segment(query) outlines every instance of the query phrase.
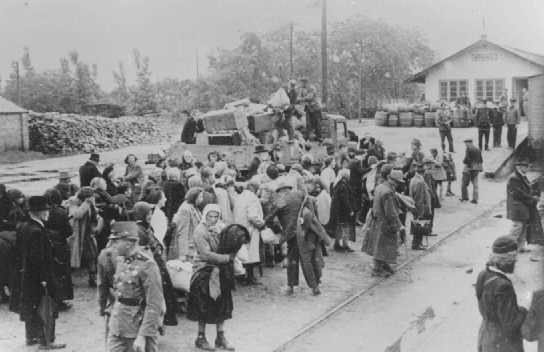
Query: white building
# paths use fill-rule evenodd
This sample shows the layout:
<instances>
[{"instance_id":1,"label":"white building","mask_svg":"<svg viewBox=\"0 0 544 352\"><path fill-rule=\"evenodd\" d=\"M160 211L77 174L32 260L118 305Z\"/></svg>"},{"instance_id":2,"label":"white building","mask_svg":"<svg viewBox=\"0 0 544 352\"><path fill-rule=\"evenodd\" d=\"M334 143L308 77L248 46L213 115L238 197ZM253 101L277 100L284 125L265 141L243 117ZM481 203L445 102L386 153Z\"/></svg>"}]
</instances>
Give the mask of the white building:
<instances>
[{"instance_id":1,"label":"white building","mask_svg":"<svg viewBox=\"0 0 544 352\"><path fill-rule=\"evenodd\" d=\"M487 40L485 35L480 40L414 75L409 81L420 83L425 83L425 97L427 101L434 102L439 100L452 101L457 99L462 93L466 93L472 103L483 98L492 99L497 102L505 87L508 91L509 98L515 97L521 103L522 88L528 88L528 77L544 73L544 56L504 46L498 45Z\"/></svg>"}]
</instances>

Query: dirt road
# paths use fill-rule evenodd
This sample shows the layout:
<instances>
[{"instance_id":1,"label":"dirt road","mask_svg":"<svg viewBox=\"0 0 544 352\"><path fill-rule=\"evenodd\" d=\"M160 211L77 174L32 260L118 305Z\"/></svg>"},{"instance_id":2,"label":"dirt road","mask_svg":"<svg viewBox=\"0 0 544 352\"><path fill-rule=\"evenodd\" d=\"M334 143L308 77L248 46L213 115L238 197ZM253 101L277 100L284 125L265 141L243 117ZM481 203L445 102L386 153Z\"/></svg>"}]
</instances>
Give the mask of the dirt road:
<instances>
[{"instance_id":1,"label":"dirt road","mask_svg":"<svg viewBox=\"0 0 544 352\"><path fill-rule=\"evenodd\" d=\"M368 351L426 352L475 351L480 318L472 284L476 281L476 277L484 265L490 250L490 245L498 234L502 234L510 223L506 220L489 217L478 222L459 235L447 240L437 249L368 293L356 300L336 314L288 346L285 351L302 352L341 351L345 352ZM536 247L533 253L521 255L513 279L521 305L529 306L531 291L544 287L542 262L534 262L534 258L542 254ZM536 345L526 343L526 351L536 351Z\"/></svg>"}]
</instances>

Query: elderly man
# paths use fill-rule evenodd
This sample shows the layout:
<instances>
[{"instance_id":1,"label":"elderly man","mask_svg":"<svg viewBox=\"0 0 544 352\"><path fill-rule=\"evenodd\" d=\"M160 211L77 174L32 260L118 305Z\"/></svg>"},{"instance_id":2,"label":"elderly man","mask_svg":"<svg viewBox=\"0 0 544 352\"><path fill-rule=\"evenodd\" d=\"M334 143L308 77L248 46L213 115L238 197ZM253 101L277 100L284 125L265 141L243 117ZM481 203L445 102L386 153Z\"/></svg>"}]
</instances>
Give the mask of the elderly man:
<instances>
[{"instance_id":1,"label":"elderly man","mask_svg":"<svg viewBox=\"0 0 544 352\"><path fill-rule=\"evenodd\" d=\"M480 172L483 171L483 161L481 151L473 143L473 139L465 139L466 150L465 157L463 161L464 165L462 179L461 192L462 190L461 202L468 201L468 187L471 182L473 186L473 192L472 203L477 204L478 202L478 177Z\"/></svg>"},{"instance_id":2,"label":"elderly man","mask_svg":"<svg viewBox=\"0 0 544 352\"><path fill-rule=\"evenodd\" d=\"M533 196L525 175L529 165L525 162L520 162L516 164L514 173L509 179L507 183L507 218L512 221L512 227L510 233L512 237L517 239L518 248L520 252L525 252L527 243L527 231L528 225L531 219L531 214L536 205L539 200L539 196Z\"/></svg>"},{"instance_id":3,"label":"elderly man","mask_svg":"<svg viewBox=\"0 0 544 352\"><path fill-rule=\"evenodd\" d=\"M20 265L19 269L21 273L20 318L25 322L26 340L27 345L41 344L39 349L48 350L65 348L66 344L54 344L55 336L55 318L52 316L50 321L44 322L40 316L38 309L43 296L47 295L56 298L56 280L53 269L53 260L51 244L47 236L45 225L49 217L50 207L46 198L42 196L33 196L28 199L29 211L29 218L18 228L17 245L19 249ZM49 325L50 329L44 329L45 324Z\"/></svg>"},{"instance_id":4,"label":"elderly man","mask_svg":"<svg viewBox=\"0 0 544 352\"><path fill-rule=\"evenodd\" d=\"M401 222L399 217L400 213L399 203L396 194L396 190L399 185L404 183L403 175L400 170L392 170L385 181L377 186L375 190L375 195L372 210L375 221L373 230L376 234L374 249L373 253L374 263L373 276L387 277L395 272L390 265L396 263L398 252L399 235L400 231L404 230L404 226Z\"/></svg>"},{"instance_id":5,"label":"elderly man","mask_svg":"<svg viewBox=\"0 0 544 352\"><path fill-rule=\"evenodd\" d=\"M527 309L518 306L517 299L513 285L507 274L513 274L517 257L517 244L515 239L509 236L503 236L496 239L492 246L492 252L485 269L479 275L475 287L479 310L482 317L478 340L478 352L523 352L523 343L521 333L521 327L527 314Z\"/></svg>"}]
</instances>

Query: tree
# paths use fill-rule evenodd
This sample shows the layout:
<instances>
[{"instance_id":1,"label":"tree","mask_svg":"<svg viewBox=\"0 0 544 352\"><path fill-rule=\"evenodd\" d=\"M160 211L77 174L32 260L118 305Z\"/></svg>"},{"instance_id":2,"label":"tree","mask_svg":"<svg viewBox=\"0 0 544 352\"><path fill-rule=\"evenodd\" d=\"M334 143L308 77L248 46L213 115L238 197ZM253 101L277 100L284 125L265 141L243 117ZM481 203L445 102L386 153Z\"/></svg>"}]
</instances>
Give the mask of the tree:
<instances>
[{"instance_id":1,"label":"tree","mask_svg":"<svg viewBox=\"0 0 544 352\"><path fill-rule=\"evenodd\" d=\"M113 71L113 75L116 87L114 89L111 94L112 98L114 102L122 106L127 106L130 101L130 93L128 88L126 76L124 66L122 62L119 62L118 67L118 72Z\"/></svg>"},{"instance_id":2,"label":"tree","mask_svg":"<svg viewBox=\"0 0 544 352\"><path fill-rule=\"evenodd\" d=\"M149 57L142 57L138 49L134 49L133 54L136 71L136 86L131 89L131 96L132 104L131 108L133 113L137 115L142 115L148 113L153 113L157 111L157 106L154 88L151 81L151 73L149 67Z\"/></svg>"}]
</instances>

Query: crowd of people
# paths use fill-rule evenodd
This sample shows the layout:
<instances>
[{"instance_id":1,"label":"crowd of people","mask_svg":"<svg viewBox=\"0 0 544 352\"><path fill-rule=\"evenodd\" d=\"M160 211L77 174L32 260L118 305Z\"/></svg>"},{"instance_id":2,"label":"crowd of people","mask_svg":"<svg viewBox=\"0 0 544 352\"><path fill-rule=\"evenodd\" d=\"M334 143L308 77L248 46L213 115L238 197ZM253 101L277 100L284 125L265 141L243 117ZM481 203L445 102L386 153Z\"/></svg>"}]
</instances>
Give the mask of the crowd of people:
<instances>
[{"instance_id":1,"label":"crowd of people","mask_svg":"<svg viewBox=\"0 0 544 352\"><path fill-rule=\"evenodd\" d=\"M54 342L54 328L45 330L40 308L43 295L54 298L56 311L71 309L69 301L74 299L73 270L86 271L89 287L98 287L100 315L109 317L108 350L113 351L156 351L164 326L176 325L181 301L187 302L186 317L198 324L195 346L204 350L235 350L225 336L225 321L232 317L233 303L231 292L235 285L260 285L256 270L262 274L263 267L283 266L287 273L286 295L293 295L298 284L300 268L313 295L319 295L325 257L331 249L340 253L350 253L358 236L362 238L362 251L374 258L372 276L387 277L394 273L399 245L412 236L411 250L426 250L424 238L436 235L433 230L436 209L441 207L444 197L453 197L452 183L457 180L457 171L451 152L430 148L426 153L420 140L412 139L410 153L387 152L380 140L365 134L356 148L343 145L320 162L313 160L309 147L298 163L285 165L273 160L273 151L260 145L244 181L234 164L218 151L209 153L207 160L197 160L187 151L178 159L162 159L149 170L141 165L134 154L126 155L124 171L111 164L99 171L100 155L93 153L79 170L79 185L74 184L69 173L61 172L58 184L40 196L26 197L21 191L0 185L0 275L1 295L25 323L27 345L39 344L44 350L66 347ZM472 203L478 203L478 177L483 161L480 149L468 138L462 172L461 201L469 200L467 186L473 185ZM509 202L528 203L531 210L536 198L526 190L523 164L515 171L519 182L509 181ZM514 223L512 234L517 240L515 249L525 250L526 235L530 220L518 206L507 214ZM191 281L184 290L177 287L172 268L179 271L186 262L191 266ZM217 336L213 347L206 339L206 324L216 324Z\"/></svg>"}]
</instances>

